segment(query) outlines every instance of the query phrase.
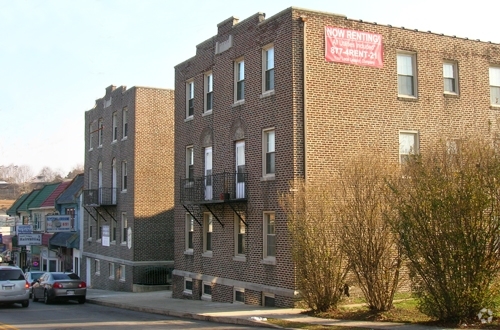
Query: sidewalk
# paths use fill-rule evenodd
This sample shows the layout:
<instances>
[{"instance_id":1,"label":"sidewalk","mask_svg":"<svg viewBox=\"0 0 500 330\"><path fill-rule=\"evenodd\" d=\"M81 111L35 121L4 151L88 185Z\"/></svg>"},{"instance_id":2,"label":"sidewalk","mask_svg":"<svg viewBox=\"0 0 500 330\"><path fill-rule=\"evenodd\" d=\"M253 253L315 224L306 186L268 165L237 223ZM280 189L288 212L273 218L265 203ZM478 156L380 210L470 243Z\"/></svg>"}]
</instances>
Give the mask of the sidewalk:
<instances>
[{"instance_id":1,"label":"sidewalk","mask_svg":"<svg viewBox=\"0 0 500 330\"><path fill-rule=\"evenodd\" d=\"M360 327L374 329L401 330L440 330L445 328L385 322L351 321L345 320L323 319L300 314L302 310L291 308L274 308L251 305L212 302L196 300L174 299L171 291L161 291L138 293L109 291L94 289L87 289L87 302L89 303L132 310L191 319L259 327L278 328L278 327L261 320L265 318L272 318L312 324Z\"/></svg>"}]
</instances>

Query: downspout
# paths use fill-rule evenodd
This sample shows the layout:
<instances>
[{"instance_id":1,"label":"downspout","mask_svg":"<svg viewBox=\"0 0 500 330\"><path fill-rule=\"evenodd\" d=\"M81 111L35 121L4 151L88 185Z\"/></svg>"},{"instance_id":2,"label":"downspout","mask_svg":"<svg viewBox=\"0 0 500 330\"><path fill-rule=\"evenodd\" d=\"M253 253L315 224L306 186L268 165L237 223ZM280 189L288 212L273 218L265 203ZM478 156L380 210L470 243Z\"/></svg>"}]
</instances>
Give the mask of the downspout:
<instances>
[{"instance_id":1,"label":"downspout","mask_svg":"<svg viewBox=\"0 0 500 330\"><path fill-rule=\"evenodd\" d=\"M303 85L302 83L303 89L303 142L304 146L303 148L304 158L303 162L304 172L304 179L306 182L307 178L308 161L307 152L307 134L308 136L307 126L308 122L307 121L307 49L306 28L307 16L301 14L300 18L302 23L302 28L303 54L302 52L303 58Z\"/></svg>"}]
</instances>

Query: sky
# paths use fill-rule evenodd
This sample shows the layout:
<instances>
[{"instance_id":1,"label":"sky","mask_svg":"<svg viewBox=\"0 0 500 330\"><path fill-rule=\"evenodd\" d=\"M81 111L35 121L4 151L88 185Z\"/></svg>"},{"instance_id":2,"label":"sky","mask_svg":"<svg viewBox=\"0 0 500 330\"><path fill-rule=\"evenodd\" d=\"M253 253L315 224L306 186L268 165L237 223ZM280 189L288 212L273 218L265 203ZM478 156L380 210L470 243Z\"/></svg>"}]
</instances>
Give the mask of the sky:
<instances>
[{"instance_id":1,"label":"sky","mask_svg":"<svg viewBox=\"0 0 500 330\"><path fill-rule=\"evenodd\" d=\"M350 18L408 28L500 43L498 28L500 1L478 0L469 3L444 0L403 1L399 0L255 0L249 1L195 0L0 0L0 165L28 165L36 175L45 165L65 175L74 168L84 164L84 112L93 108L96 99L103 97L107 86L143 86L174 89L174 66L195 55L196 45L217 34L217 24L232 16L242 20L258 12L264 12L267 18L291 6L344 15Z\"/></svg>"}]
</instances>

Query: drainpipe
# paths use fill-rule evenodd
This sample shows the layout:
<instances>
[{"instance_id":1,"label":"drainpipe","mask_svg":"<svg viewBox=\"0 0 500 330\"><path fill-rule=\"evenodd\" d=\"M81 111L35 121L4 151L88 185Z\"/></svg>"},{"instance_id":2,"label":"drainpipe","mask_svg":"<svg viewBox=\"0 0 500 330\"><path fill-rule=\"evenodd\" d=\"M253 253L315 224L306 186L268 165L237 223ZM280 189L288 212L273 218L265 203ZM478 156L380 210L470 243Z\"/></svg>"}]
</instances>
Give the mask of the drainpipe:
<instances>
[{"instance_id":1,"label":"drainpipe","mask_svg":"<svg viewBox=\"0 0 500 330\"><path fill-rule=\"evenodd\" d=\"M308 159L307 154L307 134L308 136L307 127L307 49L306 28L307 16L301 14L300 18L302 23L302 27L303 53L302 52L303 58L303 92L303 127L304 159L303 163L304 171L304 180L307 180Z\"/></svg>"}]
</instances>

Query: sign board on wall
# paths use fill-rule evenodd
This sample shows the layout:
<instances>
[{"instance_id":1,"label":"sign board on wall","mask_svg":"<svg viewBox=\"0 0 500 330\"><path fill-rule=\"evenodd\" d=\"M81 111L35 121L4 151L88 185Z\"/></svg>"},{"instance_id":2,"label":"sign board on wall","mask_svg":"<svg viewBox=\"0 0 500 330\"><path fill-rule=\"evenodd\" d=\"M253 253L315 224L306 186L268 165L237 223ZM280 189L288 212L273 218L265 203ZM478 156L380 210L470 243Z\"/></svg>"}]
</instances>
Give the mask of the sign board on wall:
<instances>
[{"instance_id":1,"label":"sign board on wall","mask_svg":"<svg viewBox=\"0 0 500 330\"><path fill-rule=\"evenodd\" d=\"M18 245L41 245L42 243L42 234L18 234Z\"/></svg>"},{"instance_id":2,"label":"sign board on wall","mask_svg":"<svg viewBox=\"0 0 500 330\"><path fill-rule=\"evenodd\" d=\"M60 232L71 231L71 216L69 215L54 215L50 216L46 216L46 231L49 232Z\"/></svg>"},{"instance_id":3,"label":"sign board on wall","mask_svg":"<svg viewBox=\"0 0 500 330\"><path fill-rule=\"evenodd\" d=\"M102 246L110 246L110 226L108 225L103 225L102 228Z\"/></svg>"},{"instance_id":4,"label":"sign board on wall","mask_svg":"<svg viewBox=\"0 0 500 330\"><path fill-rule=\"evenodd\" d=\"M373 33L328 26L325 26L325 60L331 62L335 62L380 68L383 67L383 58L382 35Z\"/></svg>"},{"instance_id":5,"label":"sign board on wall","mask_svg":"<svg viewBox=\"0 0 500 330\"><path fill-rule=\"evenodd\" d=\"M33 226L31 225L17 225L16 228L17 234L28 234L33 232Z\"/></svg>"}]
</instances>

